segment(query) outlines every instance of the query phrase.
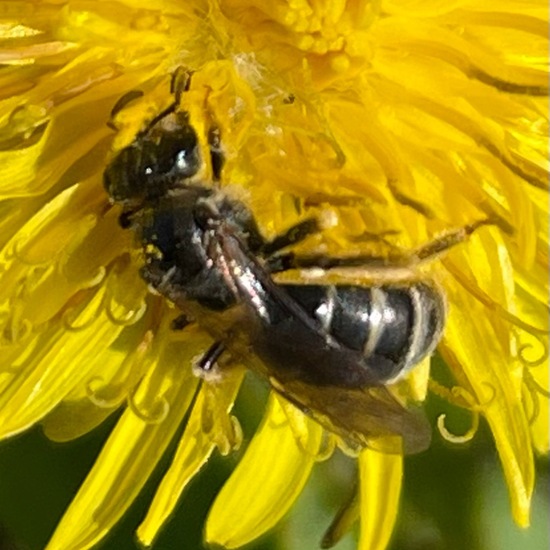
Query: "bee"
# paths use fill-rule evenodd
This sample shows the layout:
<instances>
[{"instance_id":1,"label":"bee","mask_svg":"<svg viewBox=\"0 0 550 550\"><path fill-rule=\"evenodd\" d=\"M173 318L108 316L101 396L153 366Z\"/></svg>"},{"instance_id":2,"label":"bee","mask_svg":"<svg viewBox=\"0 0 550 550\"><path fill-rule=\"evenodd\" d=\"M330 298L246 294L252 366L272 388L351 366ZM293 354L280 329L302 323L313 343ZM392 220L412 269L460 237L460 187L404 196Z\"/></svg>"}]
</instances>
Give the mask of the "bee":
<instances>
[{"instance_id":1,"label":"bee","mask_svg":"<svg viewBox=\"0 0 550 550\"><path fill-rule=\"evenodd\" d=\"M182 311L176 326L180 329L194 321L212 336L214 343L194 368L204 378L220 369L222 355L239 360L268 381L273 389L327 428L357 448L367 446L389 452L418 452L430 445L430 426L418 408L405 406L386 388L434 351L442 335L446 313L445 294L430 280L403 280L392 276L394 266L382 266L386 275L381 282L371 286L317 282L306 273L386 264L388 259L365 257L338 258L297 255L291 247L321 230L316 219L305 219L271 241L263 236L249 207L223 192L220 185L224 160L219 129L214 125L208 130L206 156L201 153L200 141L187 113L179 109L179 96L188 89L188 77L172 105L148 124L133 141L115 156L104 172L104 186L112 201L122 206L121 225L134 231L143 248L145 260L140 272L143 280ZM429 243L415 252L415 262L427 258L458 242L478 226L473 224L452 236ZM274 275L294 269L300 270L305 279L302 283L275 282ZM204 181L204 162L210 162L212 181Z\"/></svg>"}]
</instances>

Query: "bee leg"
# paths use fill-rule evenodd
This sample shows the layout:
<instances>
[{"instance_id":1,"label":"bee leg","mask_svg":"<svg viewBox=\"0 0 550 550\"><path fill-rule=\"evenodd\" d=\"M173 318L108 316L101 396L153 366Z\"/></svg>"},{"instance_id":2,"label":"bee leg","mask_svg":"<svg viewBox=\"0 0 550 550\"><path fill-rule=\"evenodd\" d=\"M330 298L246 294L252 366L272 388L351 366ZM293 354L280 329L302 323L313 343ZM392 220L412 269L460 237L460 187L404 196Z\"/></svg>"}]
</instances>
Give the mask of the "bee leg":
<instances>
[{"instance_id":1,"label":"bee leg","mask_svg":"<svg viewBox=\"0 0 550 550\"><path fill-rule=\"evenodd\" d=\"M191 78L193 71L191 71L182 66L178 66L173 73L170 85L170 92L174 95L175 101L175 106L178 106L180 104L183 93L189 90L190 86Z\"/></svg>"},{"instance_id":2,"label":"bee leg","mask_svg":"<svg viewBox=\"0 0 550 550\"><path fill-rule=\"evenodd\" d=\"M202 374L208 373L212 371L217 361L226 349L224 343L220 341L217 341L210 347L200 360L197 365L197 369L199 369Z\"/></svg>"},{"instance_id":3,"label":"bee leg","mask_svg":"<svg viewBox=\"0 0 550 550\"><path fill-rule=\"evenodd\" d=\"M110 114L110 118L107 124L108 127L116 131L118 129L114 121L114 119L119 112L123 110L124 107L133 101L143 96L144 92L140 90L131 90L118 99L112 109Z\"/></svg>"},{"instance_id":4,"label":"bee leg","mask_svg":"<svg viewBox=\"0 0 550 550\"><path fill-rule=\"evenodd\" d=\"M177 317L171 321L170 328L175 331L180 331L184 329L188 326L194 322L187 316L188 315L182 314Z\"/></svg>"},{"instance_id":5,"label":"bee leg","mask_svg":"<svg viewBox=\"0 0 550 550\"><path fill-rule=\"evenodd\" d=\"M212 126L208 132L208 141L210 152L211 166L213 179L215 183L219 183L221 179L221 173L225 160L221 143L220 129L216 126Z\"/></svg>"},{"instance_id":6,"label":"bee leg","mask_svg":"<svg viewBox=\"0 0 550 550\"><path fill-rule=\"evenodd\" d=\"M174 96L174 101L165 109L156 115L138 135L144 135L161 120L170 114L175 112L180 104L182 95L185 92L189 89L192 72L180 66L173 72L170 87L170 91ZM188 116L187 112L182 113L187 117Z\"/></svg>"},{"instance_id":7,"label":"bee leg","mask_svg":"<svg viewBox=\"0 0 550 550\"><path fill-rule=\"evenodd\" d=\"M275 273L293 269L320 268L324 269L362 267L399 267L410 268L425 261L432 259L449 249L465 241L474 232L479 228L488 225L495 225L495 222L489 219L484 219L447 233L412 250L392 250L386 256L364 255L358 255L346 257L329 257L321 255L308 255L300 256L291 252L269 257L266 263L266 267L271 273Z\"/></svg>"},{"instance_id":8,"label":"bee leg","mask_svg":"<svg viewBox=\"0 0 550 550\"><path fill-rule=\"evenodd\" d=\"M464 226L458 229L445 234L421 246L415 250L411 256L419 262L423 262L436 256L460 243L464 242L473 233L479 228L488 225L495 225L495 222L489 219L483 219Z\"/></svg>"},{"instance_id":9,"label":"bee leg","mask_svg":"<svg viewBox=\"0 0 550 550\"><path fill-rule=\"evenodd\" d=\"M316 219L312 218L309 218L298 223L291 227L284 233L276 237L271 241L264 243L260 250L260 254L268 258L272 256L279 251L303 240L309 236L320 231L319 225Z\"/></svg>"},{"instance_id":10,"label":"bee leg","mask_svg":"<svg viewBox=\"0 0 550 550\"><path fill-rule=\"evenodd\" d=\"M345 257L330 257L323 255L308 255L300 256L290 252L272 256L267 259L266 266L267 270L271 273L277 273L293 269L298 269L319 268L324 269L358 267L369 265L370 266L378 265L382 266L390 264L388 257L380 257L368 255L364 255Z\"/></svg>"},{"instance_id":11,"label":"bee leg","mask_svg":"<svg viewBox=\"0 0 550 550\"><path fill-rule=\"evenodd\" d=\"M139 134L142 135L146 133L160 120L169 114L175 111L176 107L180 104L182 94L189 89L192 72L180 66L173 72L170 87L170 91L174 96L174 102L168 107L152 119ZM112 129L117 130L116 124L112 121L121 110L134 100L144 96L144 92L140 90L132 90L120 97L113 107L110 114L110 120L106 125Z\"/></svg>"},{"instance_id":12,"label":"bee leg","mask_svg":"<svg viewBox=\"0 0 550 550\"><path fill-rule=\"evenodd\" d=\"M327 549L331 548L338 543L343 536L349 531L359 516L359 499L357 482L356 482L352 492L344 502L331 523L324 535L321 544L321 549Z\"/></svg>"},{"instance_id":13,"label":"bee leg","mask_svg":"<svg viewBox=\"0 0 550 550\"><path fill-rule=\"evenodd\" d=\"M310 235L319 231L319 227L316 219L306 219L289 228L284 234L278 236L271 241L266 241L259 228L254 217L246 207L237 201L225 201L220 204L220 212L223 216L232 220L240 229L245 236L249 250L255 255L268 259L269 264L271 260L271 257L280 250L303 240ZM273 263L277 265L277 257L273 257Z\"/></svg>"}]
</instances>

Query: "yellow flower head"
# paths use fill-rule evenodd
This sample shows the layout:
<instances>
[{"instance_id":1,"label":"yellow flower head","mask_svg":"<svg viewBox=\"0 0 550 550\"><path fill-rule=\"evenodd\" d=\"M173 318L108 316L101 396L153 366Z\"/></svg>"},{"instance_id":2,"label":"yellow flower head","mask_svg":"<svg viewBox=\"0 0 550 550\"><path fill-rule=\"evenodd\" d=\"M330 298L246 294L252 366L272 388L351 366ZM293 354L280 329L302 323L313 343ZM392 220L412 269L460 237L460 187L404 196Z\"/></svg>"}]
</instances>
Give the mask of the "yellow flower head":
<instances>
[{"instance_id":1,"label":"yellow flower head","mask_svg":"<svg viewBox=\"0 0 550 550\"><path fill-rule=\"evenodd\" d=\"M62 2L5 2L0 11L0 240L0 347L0 434L6 439L40 422L48 438L63 442L87 433L117 409L125 409L90 473L53 536L47 549L89 548L99 541L130 506L185 420L178 448L137 535L142 543L150 546L188 483L217 448L224 455L238 448L243 438L238 420L230 415L244 372L228 367L218 383L201 383L190 368L211 344L215 329L171 330L180 312L164 298L149 291L139 272L147 253L119 223L120 207L112 204L103 186L103 172L113 158L175 101L169 89L172 74L182 66L194 74L178 105L195 130L204 151L213 122L219 128L225 160L222 192L247 204L267 240L306 218L318 219L323 230L295 247L297 253L360 257L407 258L446 292L449 313L440 350L458 385L448 389L429 377L428 360L390 390L399 401L423 400L429 390L472 412L474 423L483 415L492 430L510 491L513 517L526 527L534 482L533 453L548 453L548 233L547 10L541 2L505 1L491 7L480 1L309 1L195 0ZM261 426L213 506L206 527L206 540L234 548L265 533L286 513L302 489L315 463L339 446L359 459L359 500L345 512L330 534L331 543L360 515L362 549L385 548L397 513L402 473L402 455L353 449L273 392ZM372 271L354 270L352 285L374 285ZM445 239L461 243L433 259ZM296 271L274 276L278 284L297 279ZM325 274L318 284L329 284L344 275ZM447 431L441 418L439 428L446 439L462 440ZM212 168L206 166L200 180L212 181Z\"/></svg>"}]
</instances>

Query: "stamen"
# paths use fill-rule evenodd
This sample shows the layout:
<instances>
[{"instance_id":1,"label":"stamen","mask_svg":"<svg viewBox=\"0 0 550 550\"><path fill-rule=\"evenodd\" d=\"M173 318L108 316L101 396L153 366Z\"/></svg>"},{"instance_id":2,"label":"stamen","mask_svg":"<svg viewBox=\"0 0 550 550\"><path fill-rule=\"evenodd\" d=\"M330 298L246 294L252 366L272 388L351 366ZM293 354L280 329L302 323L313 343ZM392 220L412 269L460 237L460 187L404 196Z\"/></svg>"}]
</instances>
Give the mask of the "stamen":
<instances>
[{"instance_id":1,"label":"stamen","mask_svg":"<svg viewBox=\"0 0 550 550\"><path fill-rule=\"evenodd\" d=\"M22 235L18 235L14 241L10 250L6 250L5 255L6 259L12 259L17 261L24 265L31 267L39 267L46 266L52 263L52 257L44 257L43 259L33 258L35 259L26 258L23 252L23 248L29 244L29 237Z\"/></svg>"},{"instance_id":2,"label":"stamen","mask_svg":"<svg viewBox=\"0 0 550 550\"><path fill-rule=\"evenodd\" d=\"M362 451L364 450L364 446L358 443L356 443L350 440L346 440L339 438L337 444L338 442L338 448L347 456L354 459L357 459Z\"/></svg>"},{"instance_id":3,"label":"stamen","mask_svg":"<svg viewBox=\"0 0 550 550\"><path fill-rule=\"evenodd\" d=\"M24 301L16 298L10 306L10 312L6 314L5 324L1 335L12 344L20 343L31 335L33 328L33 324L29 319L21 318L24 308Z\"/></svg>"},{"instance_id":4,"label":"stamen","mask_svg":"<svg viewBox=\"0 0 550 550\"><path fill-rule=\"evenodd\" d=\"M277 424L277 427L288 427L291 431L298 447L305 455L310 457L319 462L325 460L330 457L335 447L335 440L331 441L323 435L323 439L324 445L321 445L318 451L313 455L308 449L308 441L309 437L307 421L303 414L292 404L282 397L276 396L286 418L286 422ZM327 456L327 451L330 452Z\"/></svg>"},{"instance_id":5,"label":"stamen","mask_svg":"<svg viewBox=\"0 0 550 550\"><path fill-rule=\"evenodd\" d=\"M518 349L518 357L524 366L531 368L540 366L548 360L549 356L549 350L548 345L547 338L543 339L542 335L538 334L531 334L538 342L542 348L542 352L538 358L534 359L529 359L525 356L525 352L528 350L534 349L535 346L531 343L521 344ZM545 335L548 336L548 333Z\"/></svg>"},{"instance_id":6,"label":"stamen","mask_svg":"<svg viewBox=\"0 0 550 550\"><path fill-rule=\"evenodd\" d=\"M462 444L471 441L479 429L480 411L490 405L496 396L496 390L491 384L487 383L482 384L492 390L492 395L482 403L477 401L472 394L462 387L456 386L449 390L449 389L433 380L429 380L429 387L430 391L454 405L470 412L472 416L472 426L462 435L455 435L446 428L445 421L448 415L442 414L438 417L437 422L438 429L442 437L449 442L457 444Z\"/></svg>"},{"instance_id":7,"label":"stamen","mask_svg":"<svg viewBox=\"0 0 550 550\"><path fill-rule=\"evenodd\" d=\"M230 400L229 408L221 403L219 392L223 391L224 386L204 383L202 387L203 399L201 417L201 425L203 433L211 438L212 443L217 447L221 455L225 456L238 449L242 443L243 437L243 433L242 428L237 418L230 414L230 408L234 400ZM237 385L235 389L240 385L240 381L236 379Z\"/></svg>"},{"instance_id":8,"label":"stamen","mask_svg":"<svg viewBox=\"0 0 550 550\"><path fill-rule=\"evenodd\" d=\"M105 277L107 272L105 266L99 266L96 271L95 275L91 275L89 278L82 281L81 286L82 289L88 289L93 288L99 285L103 281Z\"/></svg>"},{"instance_id":9,"label":"stamen","mask_svg":"<svg viewBox=\"0 0 550 550\"><path fill-rule=\"evenodd\" d=\"M542 387L534 378L531 372L527 371L524 374L524 381L527 386L532 389L537 393L550 400L550 391Z\"/></svg>"},{"instance_id":10,"label":"stamen","mask_svg":"<svg viewBox=\"0 0 550 550\"><path fill-rule=\"evenodd\" d=\"M157 425L163 422L167 417L170 410L170 404L164 396L160 396L156 397L151 405L147 407L141 405L136 402L136 395L137 389L128 395L128 405L132 412L141 420L148 424L152 424Z\"/></svg>"},{"instance_id":11,"label":"stamen","mask_svg":"<svg viewBox=\"0 0 550 550\"><path fill-rule=\"evenodd\" d=\"M106 409L115 408L122 404L127 395L127 393L121 385L116 392L116 386L112 384L107 384L102 376L97 375L89 380L86 385L86 396L95 406ZM101 396L101 392L111 393L110 397L105 396Z\"/></svg>"},{"instance_id":12,"label":"stamen","mask_svg":"<svg viewBox=\"0 0 550 550\"><path fill-rule=\"evenodd\" d=\"M408 89L409 104L451 126L471 139L479 146L483 148L497 159L513 173L534 187L545 190L550 189L546 171L528 160L511 151L507 153L496 145L474 121L458 111L438 103L432 98L425 97Z\"/></svg>"},{"instance_id":13,"label":"stamen","mask_svg":"<svg viewBox=\"0 0 550 550\"><path fill-rule=\"evenodd\" d=\"M69 308L63 312L61 319L64 327L67 331L78 332L88 329L97 319L103 309L101 304L97 306L96 311L80 324L77 323L77 319L81 316L81 312L79 307L75 307Z\"/></svg>"},{"instance_id":14,"label":"stamen","mask_svg":"<svg viewBox=\"0 0 550 550\"><path fill-rule=\"evenodd\" d=\"M477 432L479 425L480 414L476 411L472 411L472 425L468 431L462 435L457 435L450 432L445 425L446 414L440 415L437 420L437 426L441 435L445 440L455 444L463 444L472 440Z\"/></svg>"},{"instance_id":15,"label":"stamen","mask_svg":"<svg viewBox=\"0 0 550 550\"><path fill-rule=\"evenodd\" d=\"M315 458L317 462L323 462L329 459L333 454L337 446L338 442L337 436L331 433L326 430L323 430L321 444Z\"/></svg>"},{"instance_id":16,"label":"stamen","mask_svg":"<svg viewBox=\"0 0 550 550\"><path fill-rule=\"evenodd\" d=\"M221 427L223 428L214 434L213 441L222 456L227 456L231 453L239 449L242 443L243 437L243 433L242 428L237 418L233 415L228 415L227 418L230 422L222 422Z\"/></svg>"},{"instance_id":17,"label":"stamen","mask_svg":"<svg viewBox=\"0 0 550 550\"><path fill-rule=\"evenodd\" d=\"M126 315L119 317L116 316L114 312L115 307L114 302L114 298L110 296L105 306L105 311L108 318L114 325L121 326L129 326L134 324L142 318L147 309L147 304L145 300L142 301L137 309L127 311Z\"/></svg>"},{"instance_id":18,"label":"stamen","mask_svg":"<svg viewBox=\"0 0 550 550\"><path fill-rule=\"evenodd\" d=\"M207 435L212 434L214 428L215 422L213 408L216 404L212 402L214 397L209 390L210 386L205 383L202 386L202 390L204 393L204 397L201 418L201 425L203 433Z\"/></svg>"},{"instance_id":19,"label":"stamen","mask_svg":"<svg viewBox=\"0 0 550 550\"><path fill-rule=\"evenodd\" d=\"M431 378L429 381L429 390L433 393L451 404L464 409L479 409L484 408L491 404L496 396L496 391L494 387L486 381L482 384L490 390L491 390L491 396L482 402L477 401L470 392L464 388L459 386L455 386L450 389L440 384Z\"/></svg>"},{"instance_id":20,"label":"stamen","mask_svg":"<svg viewBox=\"0 0 550 550\"><path fill-rule=\"evenodd\" d=\"M147 355L151 349L154 335L152 330L146 331L138 345L125 357L121 364L116 370L116 374L111 380L107 381L101 376L95 376L89 380L86 386L86 395L91 402L102 408L111 408L120 405L127 396L130 388L136 388L148 364Z\"/></svg>"},{"instance_id":21,"label":"stamen","mask_svg":"<svg viewBox=\"0 0 550 550\"><path fill-rule=\"evenodd\" d=\"M0 128L0 149L4 151L30 147L38 142L43 135L49 123L49 117L50 111L44 104L26 104L15 108L9 115L9 119L5 125Z\"/></svg>"},{"instance_id":22,"label":"stamen","mask_svg":"<svg viewBox=\"0 0 550 550\"><path fill-rule=\"evenodd\" d=\"M540 399L535 388L529 386L529 384L524 380L524 384L522 387L522 396L525 410L528 420L529 425L533 425L540 413ZM531 403L532 409L530 413L528 412L527 396L529 396Z\"/></svg>"},{"instance_id":23,"label":"stamen","mask_svg":"<svg viewBox=\"0 0 550 550\"><path fill-rule=\"evenodd\" d=\"M467 275L460 270L447 256L442 261L446 269L461 286L466 290L477 300L485 306L495 312L504 319L519 328L527 332L537 338L540 336L548 336L548 330L536 327L524 321L509 311L503 306L496 302L473 282L469 280Z\"/></svg>"}]
</instances>

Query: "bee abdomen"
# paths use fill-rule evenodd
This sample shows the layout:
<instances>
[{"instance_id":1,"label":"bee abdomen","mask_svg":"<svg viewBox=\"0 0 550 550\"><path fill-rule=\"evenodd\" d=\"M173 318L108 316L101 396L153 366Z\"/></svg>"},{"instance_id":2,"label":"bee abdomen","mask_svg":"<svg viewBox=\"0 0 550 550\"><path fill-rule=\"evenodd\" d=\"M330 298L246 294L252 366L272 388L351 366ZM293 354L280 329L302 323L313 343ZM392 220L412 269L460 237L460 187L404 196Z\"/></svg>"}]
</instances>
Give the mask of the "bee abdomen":
<instances>
[{"instance_id":1,"label":"bee abdomen","mask_svg":"<svg viewBox=\"0 0 550 550\"><path fill-rule=\"evenodd\" d=\"M402 375L434 350L441 336L445 318L445 302L441 293L436 287L423 283L415 283L408 286L386 286L373 287L343 286L291 285L285 286L287 292L305 311L311 317L317 320L326 336L338 345L362 353L364 368L381 383L389 381Z\"/></svg>"}]
</instances>

